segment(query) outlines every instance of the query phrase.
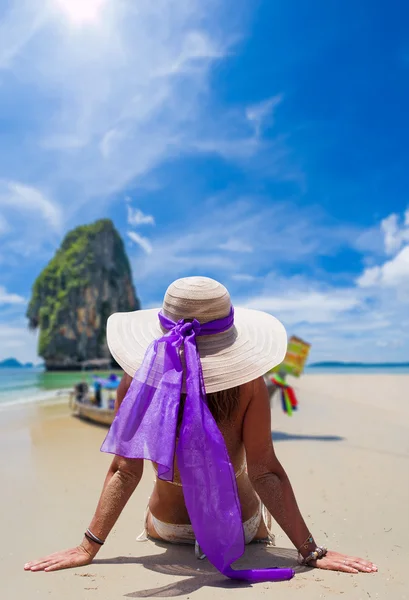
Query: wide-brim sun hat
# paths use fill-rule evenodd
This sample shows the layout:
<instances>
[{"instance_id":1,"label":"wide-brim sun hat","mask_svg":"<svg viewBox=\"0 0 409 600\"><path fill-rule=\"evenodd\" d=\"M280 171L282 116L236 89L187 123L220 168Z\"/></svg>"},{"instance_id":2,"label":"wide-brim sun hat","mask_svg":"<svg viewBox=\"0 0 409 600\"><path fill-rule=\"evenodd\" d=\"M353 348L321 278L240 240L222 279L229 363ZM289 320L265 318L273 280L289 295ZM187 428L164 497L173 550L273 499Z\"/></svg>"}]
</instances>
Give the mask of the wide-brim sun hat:
<instances>
[{"instance_id":1,"label":"wide-brim sun hat","mask_svg":"<svg viewBox=\"0 0 409 600\"><path fill-rule=\"evenodd\" d=\"M227 317L230 312L232 304L228 290L221 283L206 277L188 277L174 281L166 291L162 307L114 314L109 317L107 325L107 343L112 356L125 372L132 377L142 364L147 349L154 340L163 337L167 332L161 325L158 316L159 311L175 322L182 320L190 321L196 319L202 324ZM287 337L285 329L281 322L270 314L261 311L234 306L234 325L225 332L212 335L197 336L196 340L201 362L206 393L212 393L224 390L247 383L265 374L284 360L287 348Z\"/></svg>"}]
</instances>

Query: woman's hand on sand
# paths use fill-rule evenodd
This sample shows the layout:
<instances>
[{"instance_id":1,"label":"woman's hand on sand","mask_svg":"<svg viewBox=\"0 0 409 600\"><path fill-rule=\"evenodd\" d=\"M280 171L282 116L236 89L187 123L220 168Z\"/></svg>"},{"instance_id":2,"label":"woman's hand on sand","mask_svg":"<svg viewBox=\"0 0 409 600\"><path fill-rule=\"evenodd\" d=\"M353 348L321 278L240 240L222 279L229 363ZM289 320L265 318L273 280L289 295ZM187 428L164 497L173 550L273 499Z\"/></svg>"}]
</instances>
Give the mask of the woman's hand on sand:
<instances>
[{"instance_id":1,"label":"woman's hand on sand","mask_svg":"<svg viewBox=\"0 0 409 600\"><path fill-rule=\"evenodd\" d=\"M73 568L87 565L91 563L96 553L94 554L81 546L60 552L57 552L46 557L35 561L29 562L24 565L24 569L27 571L47 571L45 572L55 571L63 569Z\"/></svg>"},{"instance_id":2,"label":"woman's hand on sand","mask_svg":"<svg viewBox=\"0 0 409 600\"><path fill-rule=\"evenodd\" d=\"M340 571L351 573L365 572L368 573L378 571L377 566L370 561L357 557L353 557L335 552L331 551L328 551L325 557L309 564L321 569Z\"/></svg>"}]
</instances>

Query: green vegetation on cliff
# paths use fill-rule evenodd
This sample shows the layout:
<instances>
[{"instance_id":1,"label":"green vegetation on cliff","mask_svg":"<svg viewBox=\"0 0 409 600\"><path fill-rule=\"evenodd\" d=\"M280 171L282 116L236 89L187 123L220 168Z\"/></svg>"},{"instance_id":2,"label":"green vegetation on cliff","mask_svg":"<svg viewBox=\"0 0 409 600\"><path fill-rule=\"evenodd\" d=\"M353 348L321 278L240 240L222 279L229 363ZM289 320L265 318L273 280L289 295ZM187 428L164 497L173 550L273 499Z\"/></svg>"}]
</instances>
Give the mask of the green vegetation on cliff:
<instances>
[{"instance_id":1,"label":"green vegetation on cliff","mask_svg":"<svg viewBox=\"0 0 409 600\"><path fill-rule=\"evenodd\" d=\"M78 227L67 234L55 256L45 268L34 283L31 300L27 312L30 327L40 329L38 354L45 359L46 365L54 368L58 366L67 367L81 361L109 357L105 336L106 319L112 312L138 310L140 306L132 282L130 265L122 240L111 221L105 218L93 224Z\"/></svg>"}]
</instances>

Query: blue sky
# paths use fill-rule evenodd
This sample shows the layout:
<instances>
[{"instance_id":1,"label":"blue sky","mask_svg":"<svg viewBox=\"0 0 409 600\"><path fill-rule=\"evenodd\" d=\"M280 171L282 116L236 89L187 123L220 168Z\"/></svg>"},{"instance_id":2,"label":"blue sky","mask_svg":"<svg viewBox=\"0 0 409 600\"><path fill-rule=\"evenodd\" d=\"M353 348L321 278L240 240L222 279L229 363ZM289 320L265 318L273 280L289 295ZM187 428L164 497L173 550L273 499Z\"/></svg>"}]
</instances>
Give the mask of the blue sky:
<instances>
[{"instance_id":1,"label":"blue sky","mask_svg":"<svg viewBox=\"0 0 409 600\"><path fill-rule=\"evenodd\" d=\"M169 282L180 276L200 274L220 279L229 289L235 304L258 308L276 314L289 330L313 343L312 360L409 360L409 198L408 167L409 44L407 34L409 11L401 2L274 0L206 0L0 0L0 359L11 355L26 361L36 359L36 337L27 331L25 312L33 280L53 254L67 230L102 217L111 217L126 242L138 294L145 308L158 305Z\"/></svg>"}]
</instances>

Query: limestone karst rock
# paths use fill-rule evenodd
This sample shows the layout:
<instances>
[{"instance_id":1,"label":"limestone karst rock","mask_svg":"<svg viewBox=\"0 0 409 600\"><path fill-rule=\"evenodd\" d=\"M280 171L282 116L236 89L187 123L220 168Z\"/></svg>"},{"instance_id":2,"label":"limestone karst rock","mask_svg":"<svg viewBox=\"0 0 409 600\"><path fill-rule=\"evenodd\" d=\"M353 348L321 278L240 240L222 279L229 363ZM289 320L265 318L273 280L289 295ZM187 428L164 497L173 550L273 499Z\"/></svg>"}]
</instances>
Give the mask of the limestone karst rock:
<instances>
[{"instance_id":1,"label":"limestone karst rock","mask_svg":"<svg viewBox=\"0 0 409 600\"><path fill-rule=\"evenodd\" d=\"M67 234L55 256L45 268L34 283L31 300L27 312L30 328L40 328L38 353L44 359L47 370L79 368L82 362L99 359L109 359L110 355L106 342L106 320L113 312L139 310L140 304L134 289L129 261L121 237L110 220L104 219L90 225L78 227Z\"/></svg>"}]
</instances>

